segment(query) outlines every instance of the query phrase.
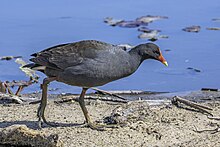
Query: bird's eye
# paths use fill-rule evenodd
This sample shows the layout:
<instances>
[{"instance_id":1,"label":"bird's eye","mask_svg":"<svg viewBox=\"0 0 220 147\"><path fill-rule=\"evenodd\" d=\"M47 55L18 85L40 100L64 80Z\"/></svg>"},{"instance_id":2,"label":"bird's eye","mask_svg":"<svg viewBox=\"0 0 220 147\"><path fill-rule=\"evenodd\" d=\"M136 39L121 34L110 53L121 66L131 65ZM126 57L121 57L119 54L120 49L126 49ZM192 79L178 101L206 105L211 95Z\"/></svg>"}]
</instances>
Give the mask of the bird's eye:
<instances>
[{"instance_id":1,"label":"bird's eye","mask_svg":"<svg viewBox=\"0 0 220 147\"><path fill-rule=\"evenodd\" d=\"M159 55L161 53L157 50L153 52L156 54Z\"/></svg>"}]
</instances>

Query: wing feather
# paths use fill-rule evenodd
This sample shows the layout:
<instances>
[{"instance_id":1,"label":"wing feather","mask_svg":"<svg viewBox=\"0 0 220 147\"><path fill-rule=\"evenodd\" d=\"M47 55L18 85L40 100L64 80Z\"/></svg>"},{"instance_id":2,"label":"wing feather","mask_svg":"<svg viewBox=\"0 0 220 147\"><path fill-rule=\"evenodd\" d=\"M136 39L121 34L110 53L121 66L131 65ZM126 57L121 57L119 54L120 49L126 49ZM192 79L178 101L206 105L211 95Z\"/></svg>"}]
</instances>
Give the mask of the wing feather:
<instances>
[{"instance_id":1,"label":"wing feather","mask_svg":"<svg viewBox=\"0 0 220 147\"><path fill-rule=\"evenodd\" d=\"M41 65L54 69L64 70L66 68L71 66L75 66L83 63L85 60L90 59L95 59L98 55L101 50L108 50L113 47L115 47L115 46L110 44L98 41L92 40L87 40L85 41L80 41L80 42L64 44L56 46L49 48L37 53L36 53L32 55L36 58L29 59L33 62L37 64Z\"/></svg>"}]
</instances>

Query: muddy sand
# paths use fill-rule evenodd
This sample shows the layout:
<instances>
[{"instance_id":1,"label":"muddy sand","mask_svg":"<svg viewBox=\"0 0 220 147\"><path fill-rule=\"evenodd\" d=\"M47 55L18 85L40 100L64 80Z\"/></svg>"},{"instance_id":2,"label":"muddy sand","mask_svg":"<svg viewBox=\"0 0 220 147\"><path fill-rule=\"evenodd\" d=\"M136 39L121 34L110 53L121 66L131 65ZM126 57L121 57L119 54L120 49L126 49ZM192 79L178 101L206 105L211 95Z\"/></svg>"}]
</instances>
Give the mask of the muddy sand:
<instances>
[{"instance_id":1,"label":"muddy sand","mask_svg":"<svg viewBox=\"0 0 220 147\"><path fill-rule=\"evenodd\" d=\"M108 128L104 131L93 130L82 125L84 117L77 101L71 101L60 103L56 103L64 98L68 99L72 96L60 96L52 99L49 99L45 114L48 121L51 122L55 122L60 126L54 127L43 125L43 130L38 130L36 113L39 104L0 104L0 146L5 143L12 144L24 145L43 146L65 146L63 147L86 146L118 146L122 147L137 146L151 147L154 146L164 147L171 146L181 146L215 147L220 146L220 130L218 127L220 126L220 122L219 118L213 119L208 118L207 114L199 112L192 108L188 107L178 107L168 102L162 103L158 105L151 105L146 101L135 101L127 103L105 102L107 101L86 99L86 104L92 118L92 120L98 123L117 123L117 128ZM214 117L220 117L220 101L217 100L201 103L214 109L211 112ZM49 141L49 143L43 143L43 139ZM15 133L12 133L14 128ZM20 133L20 136L15 136Z\"/></svg>"}]
</instances>

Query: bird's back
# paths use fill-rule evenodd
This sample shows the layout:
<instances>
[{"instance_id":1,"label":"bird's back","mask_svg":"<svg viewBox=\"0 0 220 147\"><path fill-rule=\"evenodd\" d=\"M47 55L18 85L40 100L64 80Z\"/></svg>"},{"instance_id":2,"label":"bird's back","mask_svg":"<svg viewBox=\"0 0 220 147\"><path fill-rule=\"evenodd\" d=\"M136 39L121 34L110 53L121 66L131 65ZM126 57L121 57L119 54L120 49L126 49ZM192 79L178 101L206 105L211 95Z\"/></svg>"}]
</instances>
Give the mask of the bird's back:
<instances>
[{"instance_id":1,"label":"bird's back","mask_svg":"<svg viewBox=\"0 0 220 147\"><path fill-rule=\"evenodd\" d=\"M119 47L115 45L110 44L99 41L93 40L84 40L86 41L82 41L73 43L63 44L49 48L37 53L33 54L34 58L30 59L33 62L37 64L45 66L49 68L58 69L64 69L71 66L77 65L83 62L83 60L90 59L95 59L99 57L99 54L103 54L101 53L105 52L105 54L108 54L120 52L125 52Z\"/></svg>"}]
</instances>

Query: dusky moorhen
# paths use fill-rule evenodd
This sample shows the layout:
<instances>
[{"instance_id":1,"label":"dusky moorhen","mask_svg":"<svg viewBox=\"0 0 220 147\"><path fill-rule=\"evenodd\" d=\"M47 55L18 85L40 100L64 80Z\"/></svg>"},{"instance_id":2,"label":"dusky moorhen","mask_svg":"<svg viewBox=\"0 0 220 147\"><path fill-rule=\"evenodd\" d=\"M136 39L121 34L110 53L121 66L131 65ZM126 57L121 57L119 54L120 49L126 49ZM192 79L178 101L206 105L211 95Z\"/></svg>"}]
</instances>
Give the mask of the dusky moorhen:
<instances>
[{"instance_id":1,"label":"dusky moorhen","mask_svg":"<svg viewBox=\"0 0 220 147\"><path fill-rule=\"evenodd\" d=\"M79 98L79 103L85 117L87 123L90 128L94 129L98 129L97 125L93 124L90 118L87 110L85 106L84 96L88 88L103 85L112 81L126 77L130 75L135 72L143 61L147 59L154 59L159 61L168 66L167 62L162 55L160 50L158 46L152 43L140 44L133 48L129 51L125 51L123 48L116 45L109 44L104 42L92 40L86 40L73 43L63 44L49 48L37 53L33 54L34 58L29 60L35 63L24 66L43 72L48 76L43 80L42 89L42 96L40 105L38 109L37 115L39 119L39 126L41 129L41 123L45 123L51 125L46 120L44 114L45 109L47 102L47 88L49 83L55 80L70 85L82 87L82 91Z\"/></svg>"}]
</instances>

